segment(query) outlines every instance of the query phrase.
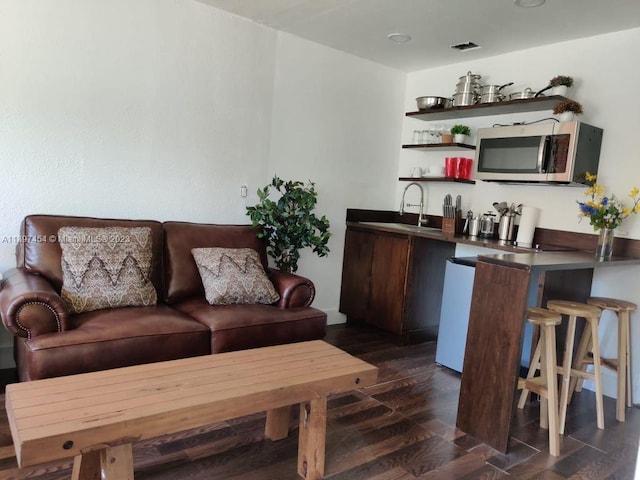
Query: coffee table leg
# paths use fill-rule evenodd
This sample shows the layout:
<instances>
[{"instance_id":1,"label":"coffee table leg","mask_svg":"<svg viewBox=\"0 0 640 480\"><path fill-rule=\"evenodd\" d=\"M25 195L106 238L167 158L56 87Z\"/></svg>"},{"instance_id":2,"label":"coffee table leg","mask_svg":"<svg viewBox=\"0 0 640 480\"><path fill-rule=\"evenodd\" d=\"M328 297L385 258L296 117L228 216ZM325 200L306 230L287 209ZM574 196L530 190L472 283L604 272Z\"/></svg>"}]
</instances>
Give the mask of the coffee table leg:
<instances>
[{"instance_id":1,"label":"coffee table leg","mask_svg":"<svg viewBox=\"0 0 640 480\"><path fill-rule=\"evenodd\" d=\"M301 404L299 435L298 474L307 480L317 480L322 479L324 472L326 428L327 402L327 396L322 397Z\"/></svg>"},{"instance_id":2,"label":"coffee table leg","mask_svg":"<svg viewBox=\"0 0 640 480\"><path fill-rule=\"evenodd\" d=\"M131 443L114 447L107 447L103 449L87 452L75 457L72 472L72 480L134 480L133 468L132 447Z\"/></svg>"},{"instance_id":3,"label":"coffee table leg","mask_svg":"<svg viewBox=\"0 0 640 480\"><path fill-rule=\"evenodd\" d=\"M291 406L286 406L280 408L269 410L267 412L265 431L265 436L274 441L283 439L288 436L288 431L290 418Z\"/></svg>"}]
</instances>

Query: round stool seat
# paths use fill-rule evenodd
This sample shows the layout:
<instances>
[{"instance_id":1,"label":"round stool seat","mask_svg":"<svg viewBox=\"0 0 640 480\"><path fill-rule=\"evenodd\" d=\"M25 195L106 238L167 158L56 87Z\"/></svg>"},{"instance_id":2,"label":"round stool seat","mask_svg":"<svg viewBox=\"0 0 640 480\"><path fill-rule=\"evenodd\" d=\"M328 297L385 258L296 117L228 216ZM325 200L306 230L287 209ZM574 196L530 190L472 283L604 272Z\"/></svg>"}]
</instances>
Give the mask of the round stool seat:
<instances>
[{"instance_id":1,"label":"round stool seat","mask_svg":"<svg viewBox=\"0 0 640 480\"><path fill-rule=\"evenodd\" d=\"M599 318L601 314L601 309L595 306L577 302L562 300L551 300L547 302L547 308L555 312L567 315L571 315L586 318Z\"/></svg>"},{"instance_id":2,"label":"round stool seat","mask_svg":"<svg viewBox=\"0 0 640 480\"><path fill-rule=\"evenodd\" d=\"M529 307L527 310L527 319L530 323L542 326L543 325L550 325L555 326L559 325L562 321L562 316L558 313L550 311L550 310L538 307Z\"/></svg>"},{"instance_id":3,"label":"round stool seat","mask_svg":"<svg viewBox=\"0 0 640 480\"><path fill-rule=\"evenodd\" d=\"M587 304L595 306L600 308L609 310L617 312L624 311L632 311L636 310L637 306L636 304L626 301L617 299L601 297L592 297L587 300Z\"/></svg>"}]
</instances>

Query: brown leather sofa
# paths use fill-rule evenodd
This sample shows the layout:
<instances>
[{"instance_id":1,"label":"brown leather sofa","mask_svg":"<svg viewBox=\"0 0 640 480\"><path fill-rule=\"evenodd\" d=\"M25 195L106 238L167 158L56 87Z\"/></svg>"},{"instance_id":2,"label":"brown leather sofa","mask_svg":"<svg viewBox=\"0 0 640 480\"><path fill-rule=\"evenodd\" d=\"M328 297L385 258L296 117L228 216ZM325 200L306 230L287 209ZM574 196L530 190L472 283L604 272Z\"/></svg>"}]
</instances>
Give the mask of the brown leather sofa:
<instances>
[{"instance_id":1,"label":"brown leather sofa","mask_svg":"<svg viewBox=\"0 0 640 480\"><path fill-rule=\"evenodd\" d=\"M323 338L326 331L326 313L310 307L315 295L314 283L303 277L268 268L265 244L255 236L255 229L247 225L218 225L172 222L102 219L82 217L30 215L22 222L17 254L17 267L6 274L0 289L0 315L5 326L15 337L15 357L19 380L25 381L235 350ZM64 226L95 227L149 227L152 233L153 249L152 281L159 299L155 306L115 308L72 314L60 295L62 284L61 249L56 239L57 231ZM201 279L190 250L199 247L253 248L258 251L264 267L281 298L276 304L209 305L205 299Z\"/></svg>"}]
</instances>

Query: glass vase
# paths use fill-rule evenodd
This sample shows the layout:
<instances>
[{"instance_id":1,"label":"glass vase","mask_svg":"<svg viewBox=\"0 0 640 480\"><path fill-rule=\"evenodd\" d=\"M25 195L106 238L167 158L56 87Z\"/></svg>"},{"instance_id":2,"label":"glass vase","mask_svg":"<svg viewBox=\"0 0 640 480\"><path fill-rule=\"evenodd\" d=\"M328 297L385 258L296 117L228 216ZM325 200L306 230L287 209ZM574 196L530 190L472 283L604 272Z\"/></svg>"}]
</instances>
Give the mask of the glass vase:
<instances>
[{"instance_id":1,"label":"glass vase","mask_svg":"<svg viewBox=\"0 0 640 480\"><path fill-rule=\"evenodd\" d=\"M598 241L595 253L598 260L607 260L611 259L613 251L614 233L614 229L605 228L601 228L599 231Z\"/></svg>"}]
</instances>

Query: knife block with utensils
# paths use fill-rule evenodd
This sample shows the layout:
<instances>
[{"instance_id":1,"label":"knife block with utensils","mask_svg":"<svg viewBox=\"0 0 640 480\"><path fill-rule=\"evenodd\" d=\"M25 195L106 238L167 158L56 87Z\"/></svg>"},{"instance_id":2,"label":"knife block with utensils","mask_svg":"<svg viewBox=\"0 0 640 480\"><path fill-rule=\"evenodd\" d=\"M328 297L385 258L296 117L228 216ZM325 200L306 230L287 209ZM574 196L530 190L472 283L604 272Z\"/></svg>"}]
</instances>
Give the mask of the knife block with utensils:
<instances>
[{"instance_id":1,"label":"knife block with utensils","mask_svg":"<svg viewBox=\"0 0 640 480\"><path fill-rule=\"evenodd\" d=\"M454 235L461 232L460 227L461 214L461 210L455 210L455 214L453 218L443 217L442 222L442 231L445 233Z\"/></svg>"}]
</instances>

